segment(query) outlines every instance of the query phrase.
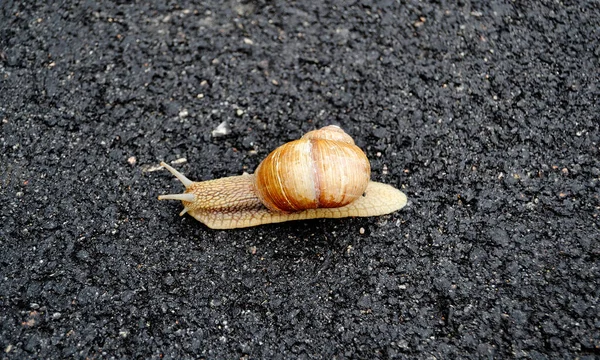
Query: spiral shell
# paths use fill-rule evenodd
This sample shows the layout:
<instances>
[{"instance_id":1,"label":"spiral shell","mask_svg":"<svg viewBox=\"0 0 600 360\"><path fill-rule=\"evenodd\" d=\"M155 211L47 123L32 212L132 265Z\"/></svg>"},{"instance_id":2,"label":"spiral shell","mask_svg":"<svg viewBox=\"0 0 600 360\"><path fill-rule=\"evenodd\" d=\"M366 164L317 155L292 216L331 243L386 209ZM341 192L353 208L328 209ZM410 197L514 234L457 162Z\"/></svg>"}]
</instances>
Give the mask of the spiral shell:
<instances>
[{"instance_id":1,"label":"spiral shell","mask_svg":"<svg viewBox=\"0 0 600 360\"><path fill-rule=\"evenodd\" d=\"M343 130L336 126L329 126L309 132L300 139L284 144L269 154L261 163L255 171L255 193L265 206L273 211L293 212L308 209L341 207L354 201L365 193L370 177L370 164L365 154Z\"/></svg>"}]
</instances>

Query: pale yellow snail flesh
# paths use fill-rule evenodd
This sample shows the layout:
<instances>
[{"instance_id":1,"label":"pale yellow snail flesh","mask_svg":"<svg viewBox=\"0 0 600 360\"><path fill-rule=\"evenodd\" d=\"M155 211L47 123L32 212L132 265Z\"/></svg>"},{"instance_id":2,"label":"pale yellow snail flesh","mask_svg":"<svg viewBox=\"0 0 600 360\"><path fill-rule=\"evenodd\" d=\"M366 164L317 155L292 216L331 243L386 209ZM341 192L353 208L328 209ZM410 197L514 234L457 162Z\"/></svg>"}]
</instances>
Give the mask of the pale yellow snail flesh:
<instances>
[{"instance_id":1,"label":"pale yellow snail flesh","mask_svg":"<svg viewBox=\"0 0 600 360\"><path fill-rule=\"evenodd\" d=\"M404 193L389 185L370 181L370 166L362 150L355 146L353 140L337 126L328 126L319 130L309 132L300 139L283 145L271 153L259 166L255 174L247 174L200 182L193 182L166 163L160 163L180 180L186 188L184 194L159 195L159 200L181 200L185 208L180 215L187 213L210 228L217 229L233 229L288 221L309 219L377 216L387 214L403 208L408 201ZM277 187L292 187L295 191L287 191L277 194ZM302 193L297 200L291 199L298 196L296 192Z\"/></svg>"}]
</instances>

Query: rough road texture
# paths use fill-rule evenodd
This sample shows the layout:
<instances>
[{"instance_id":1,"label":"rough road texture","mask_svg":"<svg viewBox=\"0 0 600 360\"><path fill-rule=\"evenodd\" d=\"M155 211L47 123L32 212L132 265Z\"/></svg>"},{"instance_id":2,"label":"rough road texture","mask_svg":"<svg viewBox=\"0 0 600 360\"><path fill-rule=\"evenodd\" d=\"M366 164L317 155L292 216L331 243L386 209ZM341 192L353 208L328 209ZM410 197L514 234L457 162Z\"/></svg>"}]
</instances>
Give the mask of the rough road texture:
<instances>
[{"instance_id":1,"label":"rough road texture","mask_svg":"<svg viewBox=\"0 0 600 360\"><path fill-rule=\"evenodd\" d=\"M598 1L461 1L456 5L443 1L224 1L139 2L81 1L58 5L4 0L0 2L0 338L1 358L366 358L600 358L600 144L600 6ZM152 171L161 160L188 159L176 167L192 179L207 179L250 172L271 149L314 128L333 123L350 132L372 161L373 179L403 188L410 200L404 210L385 217L294 222L233 231L211 231L190 217L177 217L181 204L156 201L157 194L181 191L181 186L167 171ZM210 133L221 121L228 121L233 133L214 139Z\"/></svg>"}]
</instances>

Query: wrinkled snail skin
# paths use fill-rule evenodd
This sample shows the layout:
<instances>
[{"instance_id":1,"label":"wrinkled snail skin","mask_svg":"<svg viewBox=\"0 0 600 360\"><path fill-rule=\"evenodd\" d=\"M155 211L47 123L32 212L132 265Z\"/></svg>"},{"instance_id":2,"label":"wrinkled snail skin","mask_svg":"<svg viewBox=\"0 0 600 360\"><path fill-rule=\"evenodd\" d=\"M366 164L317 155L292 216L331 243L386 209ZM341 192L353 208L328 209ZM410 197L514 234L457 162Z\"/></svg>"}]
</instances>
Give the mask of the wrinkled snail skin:
<instances>
[{"instance_id":1,"label":"wrinkled snail skin","mask_svg":"<svg viewBox=\"0 0 600 360\"><path fill-rule=\"evenodd\" d=\"M247 174L200 182L193 182L164 162L160 163L180 180L186 188L184 194L159 195L159 200L181 200L185 208L180 215L187 213L210 228L217 229L228 229L249 227L265 224L307 219L378 216L397 211L406 205L407 199L404 194L390 185L369 181L370 167L366 158L350 137L339 128L334 126L329 126L322 129L309 132L303 138L281 146L270 154L259 166L255 174ZM266 187L271 187L270 182L285 186L300 187L300 195L287 191L270 198L277 190L261 191ZM303 169L314 176L304 176L301 170L293 170L286 167L288 163L300 163ZM303 147L300 152L308 154L309 160L300 160L294 152L298 146ZM334 154L331 160L320 164L331 150ZM274 174L270 174L264 167L272 167ZM292 149L292 155L285 153L287 149ZM297 142L306 141L306 146Z\"/></svg>"},{"instance_id":2,"label":"wrinkled snail skin","mask_svg":"<svg viewBox=\"0 0 600 360\"><path fill-rule=\"evenodd\" d=\"M158 198L164 200L168 199L181 200L185 208L180 215L187 213L210 228L215 229L228 229L250 227L265 224L309 219L378 216L397 211L406 205L407 199L403 193L389 185L370 181L364 194L352 203L339 208L323 208L309 209L290 213L274 211L264 206L254 192L254 175L247 174L200 182L191 182L184 194L163 195ZM165 163L160 163L178 178L185 178L182 174Z\"/></svg>"}]
</instances>

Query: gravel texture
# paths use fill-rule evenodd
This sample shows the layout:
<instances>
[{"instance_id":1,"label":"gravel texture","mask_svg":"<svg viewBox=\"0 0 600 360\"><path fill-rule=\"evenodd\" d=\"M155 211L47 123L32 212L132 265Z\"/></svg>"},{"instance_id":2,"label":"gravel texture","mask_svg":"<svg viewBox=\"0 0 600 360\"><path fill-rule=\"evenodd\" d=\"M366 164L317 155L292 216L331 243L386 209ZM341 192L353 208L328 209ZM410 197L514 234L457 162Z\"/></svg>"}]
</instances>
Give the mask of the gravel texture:
<instances>
[{"instance_id":1,"label":"gravel texture","mask_svg":"<svg viewBox=\"0 0 600 360\"><path fill-rule=\"evenodd\" d=\"M23 1L2 0L0 12L0 358L231 359L455 358L594 359L600 358L600 2L592 1L277 1ZM212 231L188 216L180 217L181 203L156 201L159 194L182 191L182 185L157 165L162 160L175 162L175 167L193 179L210 179L253 171L263 157L276 146L326 124L338 124L351 134L371 159L373 179L403 188L410 200L404 210L384 217L295 222L231 231ZM210 134L224 120L232 133L216 138Z\"/></svg>"}]
</instances>

